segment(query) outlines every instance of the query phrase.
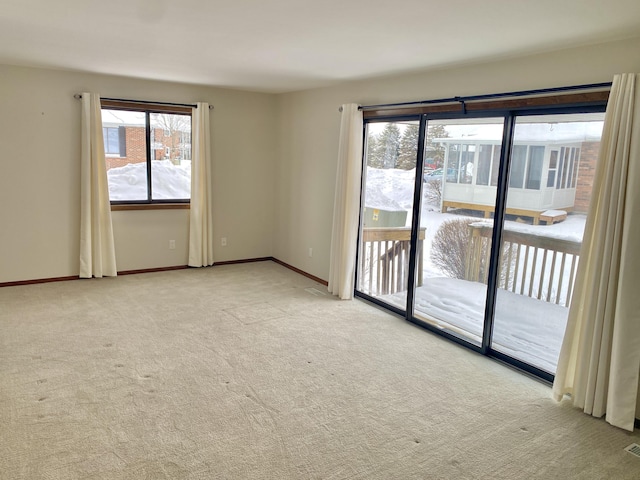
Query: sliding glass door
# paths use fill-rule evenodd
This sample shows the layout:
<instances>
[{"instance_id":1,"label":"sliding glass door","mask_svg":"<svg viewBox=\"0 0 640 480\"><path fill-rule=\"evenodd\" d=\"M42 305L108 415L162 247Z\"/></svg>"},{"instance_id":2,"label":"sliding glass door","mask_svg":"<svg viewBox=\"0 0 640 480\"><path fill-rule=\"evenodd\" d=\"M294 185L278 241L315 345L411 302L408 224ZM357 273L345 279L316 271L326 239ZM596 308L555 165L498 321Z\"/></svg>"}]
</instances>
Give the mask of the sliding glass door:
<instances>
[{"instance_id":1,"label":"sliding glass door","mask_svg":"<svg viewBox=\"0 0 640 480\"><path fill-rule=\"evenodd\" d=\"M604 113L517 117L516 119L502 239L500 269L491 348L554 375L565 329L591 193L603 125Z\"/></svg>"},{"instance_id":2,"label":"sliding glass door","mask_svg":"<svg viewBox=\"0 0 640 480\"><path fill-rule=\"evenodd\" d=\"M604 106L510 112L490 115L441 114L366 123L366 144L356 293L406 316L409 320L481 352L512 363L548 380L554 376L571 300L603 123Z\"/></svg>"},{"instance_id":3,"label":"sliding glass door","mask_svg":"<svg viewBox=\"0 0 640 480\"><path fill-rule=\"evenodd\" d=\"M358 261L357 290L397 309L406 310L411 246L412 213L414 206L414 198L419 126L419 120L401 120L392 122L369 123L366 128L365 163L363 174L361 225Z\"/></svg>"},{"instance_id":4,"label":"sliding glass door","mask_svg":"<svg viewBox=\"0 0 640 480\"><path fill-rule=\"evenodd\" d=\"M490 252L504 122L503 117L489 118L441 120L428 121L424 152L422 205L420 219L420 230L424 240L420 240L421 254L418 259L413 311L416 319L431 326L462 338L478 346L482 344L484 320L486 307Z\"/></svg>"}]
</instances>

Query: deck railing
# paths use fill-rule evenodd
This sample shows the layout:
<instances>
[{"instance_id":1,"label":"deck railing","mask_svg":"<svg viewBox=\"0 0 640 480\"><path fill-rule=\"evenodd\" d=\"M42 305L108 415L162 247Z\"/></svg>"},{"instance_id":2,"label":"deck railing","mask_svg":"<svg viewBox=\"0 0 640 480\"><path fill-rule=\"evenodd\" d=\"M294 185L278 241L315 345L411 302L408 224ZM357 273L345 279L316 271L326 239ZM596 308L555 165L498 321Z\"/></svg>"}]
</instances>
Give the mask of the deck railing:
<instances>
[{"instance_id":1,"label":"deck railing","mask_svg":"<svg viewBox=\"0 0 640 480\"><path fill-rule=\"evenodd\" d=\"M541 236L523 232L504 230L500 264L498 287L522 295L568 307L571 299L579 257L581 242ZM477 223L469 225L469 245L465 266L465 280L487 283L491 239L493 225Z\"/></svg>"},{"instance_id":2,"label":"deck railing","mask_svg":"<svg viewBox=\"0 0 640 480\"><path fill-rule=\"evenodd\" d=\"M410 239L411 231L410 227L389 227L387 228L363 228L359 261L359 290L373 296L391 294L407 290L409 263ZM417 258L417 283L420 287L423 282L423 243L425 236L425 228L421 228L419 232Z\"/></svg>"}]
</instances>

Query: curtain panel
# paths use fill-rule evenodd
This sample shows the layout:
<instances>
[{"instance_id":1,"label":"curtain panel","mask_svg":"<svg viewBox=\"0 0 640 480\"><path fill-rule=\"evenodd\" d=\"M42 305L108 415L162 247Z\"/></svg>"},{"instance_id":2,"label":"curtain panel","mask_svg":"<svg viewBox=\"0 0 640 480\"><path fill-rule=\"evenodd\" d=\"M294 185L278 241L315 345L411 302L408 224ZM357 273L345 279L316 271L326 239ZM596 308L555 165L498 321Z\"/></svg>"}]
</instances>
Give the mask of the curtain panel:
<instances>
[{"instance_id":1,"label":"curtain panel","mask_svg":"<svg viewBox=\"0 0 640 480\"><path fill-rule=\"evenodd\" d=\"M114 241L112 227L111 212L104 150L100 95L90 93L82 93L81 136L81 195L80 208L81 214L80 237L80 277L85 278L109 276L117 276Z\"/></svg>"},{"instance_id":2,"label":"curtain panel","mask_svg":"<svg viewBox=\"0 0 640 480\"><path fill-rule=\"evenodd\" d=\"M358 226L360 207L360 193L362 173L363 123L362 113L359 109L357 104L344 104L342 109L334 206L328 291L342 299L349 299L353 298L357 242Z\"/></svg>"},{"instance_id":3,"label":"curtain panel","mask_svg":"<svg viewBox=\"0 0 640 480\"><path fill-rule=\"evenodd\" d=\"M637 286L640 279L640 74L621 74L614 77L606 113L598 163L580 257L573 297L553 388L554 399L560 401L565 394L570 394L572 403L595 417L606 416L606 421L618 427L632 431L635 421L640 370L640 297Z\"/></svg>"},{"instance_id":4,"label":"curtain panel","mask_svg":"<svg viewBox=\"0 0 640 480\"><path fill-rule=\"evenodd\" d=\"M212 203L212 181L210 143L209 103L197 103L197 107L192 109L192 159L190 217L189 252L188 265L192 267L213 266L213 226Z\"/></svg>"}]
</instances>

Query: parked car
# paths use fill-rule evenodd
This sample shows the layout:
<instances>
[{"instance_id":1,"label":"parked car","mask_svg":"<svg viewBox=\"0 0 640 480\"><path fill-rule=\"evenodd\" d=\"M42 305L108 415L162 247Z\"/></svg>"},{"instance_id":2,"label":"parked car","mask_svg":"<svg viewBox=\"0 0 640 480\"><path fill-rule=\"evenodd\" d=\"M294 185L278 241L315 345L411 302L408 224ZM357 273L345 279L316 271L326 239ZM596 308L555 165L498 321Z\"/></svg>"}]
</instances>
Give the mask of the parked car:
<instances>
[{"instance_id":1,"label":"parked car","mask_svg":"<svg viewBox=\"0 0 640 480\"><path fill-rule=\"evenodd\" d=\"M432 171L425 173L423 177L424 182L430 182L434 181L441 182L443 174L443 168L439 168ZM457 173L455 169L451 168L447 170L447 182L455 182L457 178Z\"/></svg>"}]
</instances>

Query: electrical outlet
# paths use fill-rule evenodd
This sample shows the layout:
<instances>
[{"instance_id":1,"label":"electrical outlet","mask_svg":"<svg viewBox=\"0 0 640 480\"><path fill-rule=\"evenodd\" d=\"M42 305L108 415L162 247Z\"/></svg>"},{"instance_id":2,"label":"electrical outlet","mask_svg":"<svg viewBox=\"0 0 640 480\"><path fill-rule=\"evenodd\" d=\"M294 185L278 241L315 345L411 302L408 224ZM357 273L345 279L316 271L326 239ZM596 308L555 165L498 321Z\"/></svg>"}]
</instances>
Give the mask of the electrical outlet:
<instances>
[{"instance_id":1,"label":"electrical outlet","mask_svg":"<svg viewBox=\"0 0 640 480\"><path fill-rule=\"evenodd\" d=\"M227 237L222 237L221 240L221 245L223 246L227 246Z\"/></svg>"},{"instance_id":2,"label":"electrical outlet","mask_svg":"<svg viewBox=\"0 0 640 480\"><path fill-rule=\"evenodd\" d=\"M308 256L311 257L313 256L313 248L311 247L309 247L308 252Z\"/></svg>"},{"instance_id":3,"label":"electrical outlet","mask_svg":"<svg viewBox=\"0 0 640 480\"><path fill-rule=\"evenodd\" d=\"M169 240L169 249L171 249L172 250L176 248L175 240Z\"/></svg>"}]
</instances>

